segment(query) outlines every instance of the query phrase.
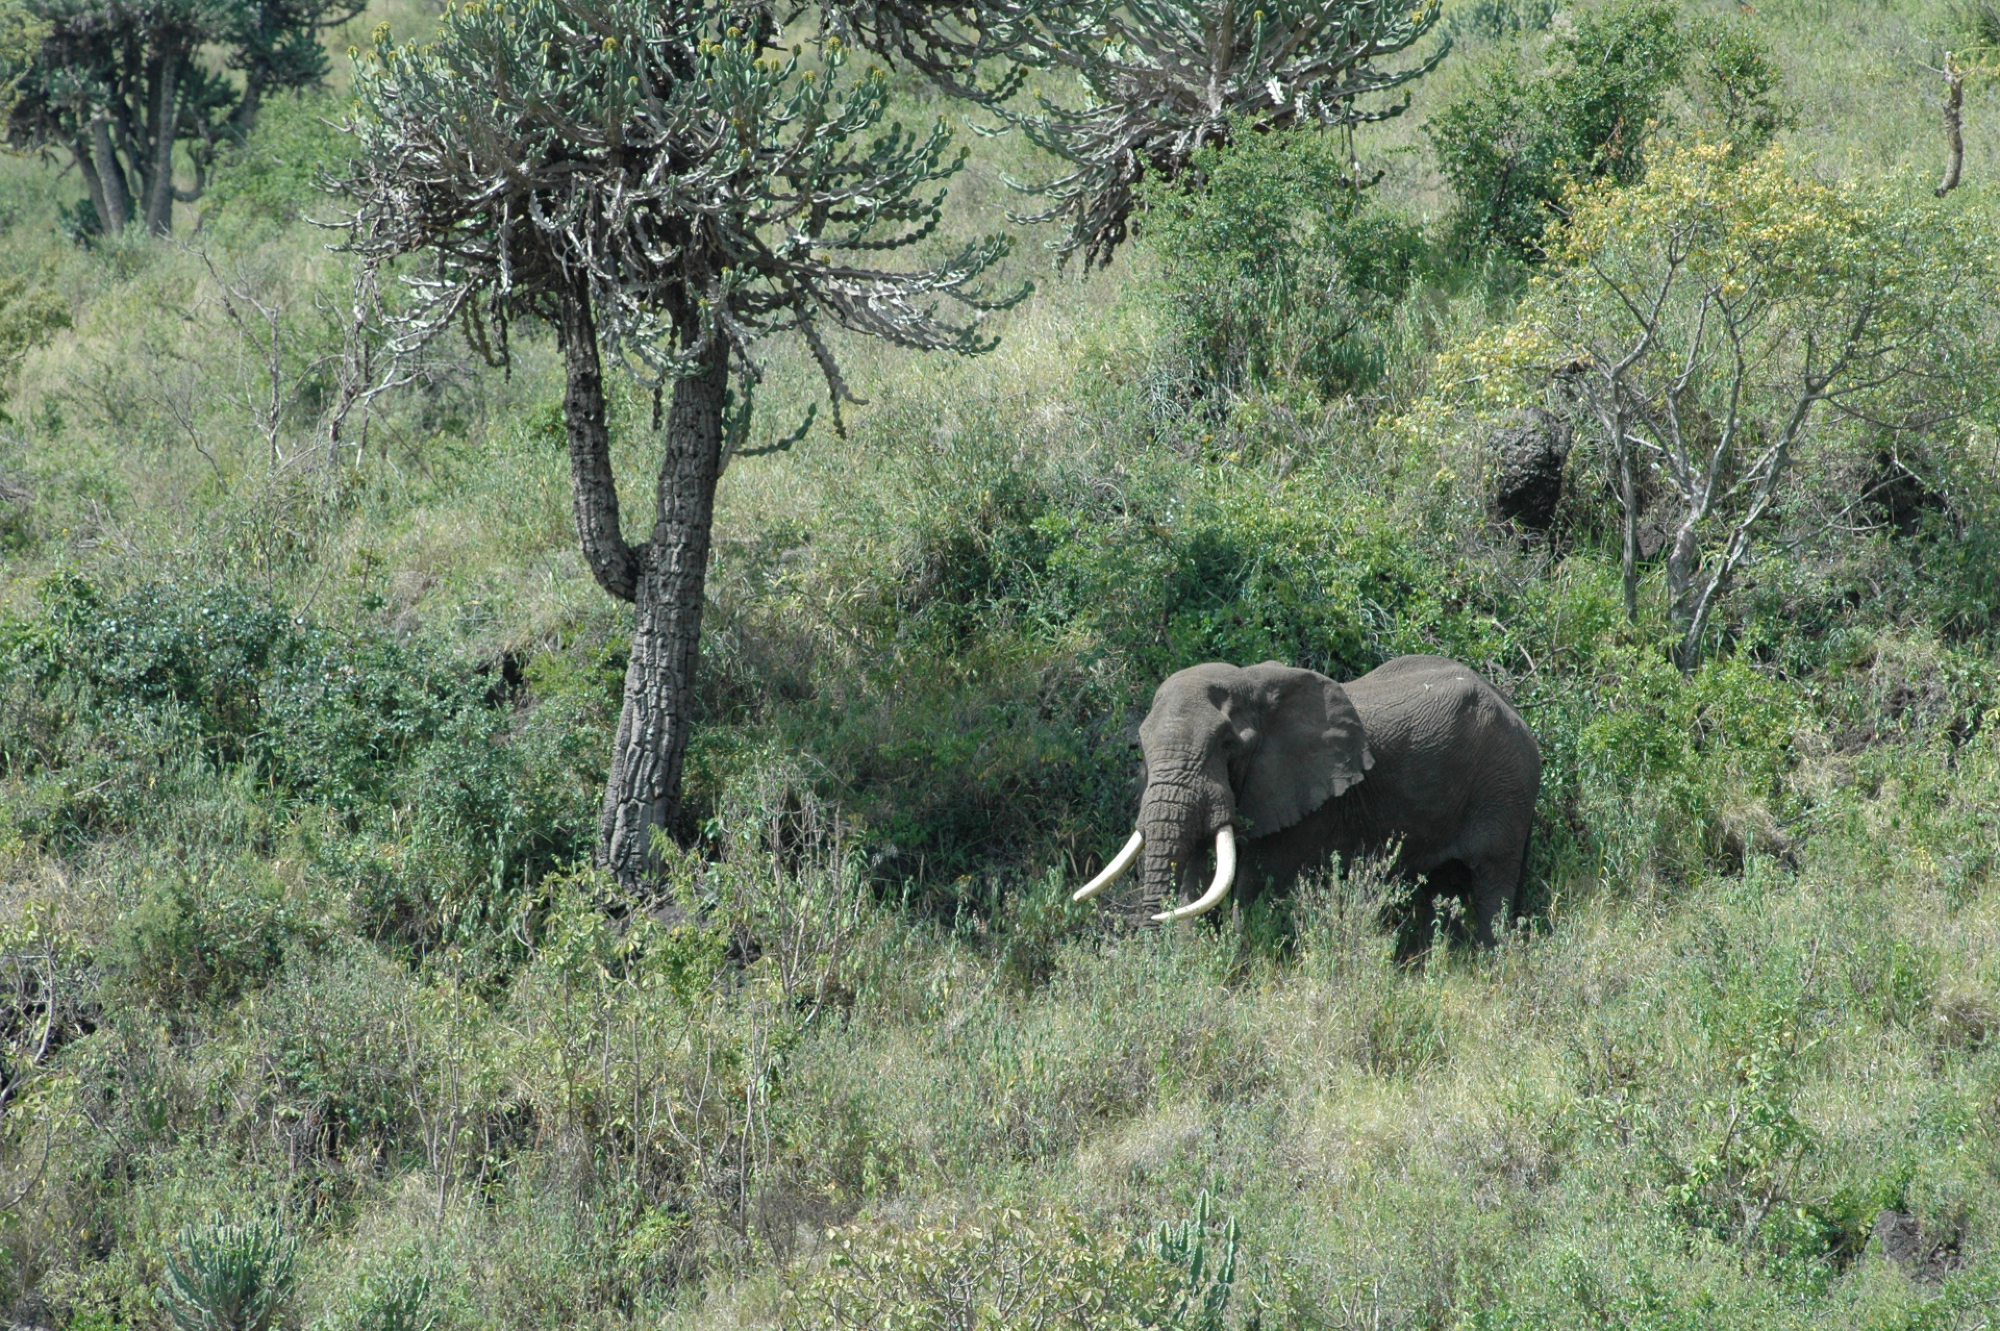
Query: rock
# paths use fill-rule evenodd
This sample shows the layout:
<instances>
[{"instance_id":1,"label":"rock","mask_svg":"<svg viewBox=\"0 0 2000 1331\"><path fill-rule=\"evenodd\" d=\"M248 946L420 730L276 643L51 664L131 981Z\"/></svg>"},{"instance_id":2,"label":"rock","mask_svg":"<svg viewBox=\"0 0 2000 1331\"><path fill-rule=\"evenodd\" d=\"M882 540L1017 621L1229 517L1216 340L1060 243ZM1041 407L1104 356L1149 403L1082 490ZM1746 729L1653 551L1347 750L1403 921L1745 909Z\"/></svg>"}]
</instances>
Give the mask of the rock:
<instances>
[{"instance_id":1,"label":"rock","mask_svg":"<svg viewBox=\"0 0 2000 1331\"><path fill-rule=\"evenodd\" d=\"M1885 1208L1877 1213L1870 1240L1882 1255L1912 1278L1927 1281L1939 1281L1961 1263L1956 1239L1939 1240L1925 1234L1914 1216Z\"/></svg>"},{"instance_id":2,"label":"rock","mask_svg":"<svg viewBox=\"0 0 2000 1331\"><path fill-rule=\"evenodd\" d=\"M1881 1253L1893 1263L1906 1269L1913 1268L1921 1262L1923 1254L1921 1230L1915 1218L1905 1213L1884 1209L1877 1214L1871 1237Z\"/></svg>"},{"instance_id":3,"label":"rock","mask_svg":"<svg viewBox=\"0 0 2000 1331\"><path fill-rule=\"evenodd\" d=\"M1492 502L1494 516L1530 531L1548 531L1553 524L1562 493L1564 468L1572 444L1568 424L1540 408L1528 408L1496 433L1490 443L1499 467Z\"/></svg>"}]
</instances>

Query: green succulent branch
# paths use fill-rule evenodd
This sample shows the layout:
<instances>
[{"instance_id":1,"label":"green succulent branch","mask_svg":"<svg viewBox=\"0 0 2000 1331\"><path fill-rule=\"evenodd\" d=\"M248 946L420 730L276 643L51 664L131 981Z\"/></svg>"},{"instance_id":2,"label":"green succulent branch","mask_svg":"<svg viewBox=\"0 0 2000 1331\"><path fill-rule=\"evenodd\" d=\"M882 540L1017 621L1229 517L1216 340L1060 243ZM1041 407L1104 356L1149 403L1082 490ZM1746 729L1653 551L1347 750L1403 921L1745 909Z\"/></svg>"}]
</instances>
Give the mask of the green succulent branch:
<instances>
[{"instance_id":1,"label":"green succulent branch","mask_svg":"<svg viewBox=\"0 0 2000 1331\"><path fill-rule=\"evenodd\" d=\"M875 0L843 0L824 9L826 26L921 71L952 95L984 105L1068 166L1053 180L1016 186L1048 201L1043 210L1014 219L1025 223L1060 222L1065 230L1056 246L1062 259L1081 252L1087 265L1105 264L1124 240L1142 178L1179 178L1203 146L1227 142L1241 128L1258 132L1295 126L1350 127L1397 116L1409 101L1382 100L1428 74L1448 53L1451 41L1443 36L1426 55L1395 62L1431 34L1441 14L1441 0L1424 0L1412 7L1383 0ZM1068 70L1086 92L1078 107L1042 96L1027 110L1008 105L1031 69Z\"/></svg>"},{"instance_id":2,"label":"green succulent branch","mask_svg":"<svg viewBox=\"0 0 2000 1331\"><path fill-rule=\"evenodd\" d=\"M218 1219L182 1230L175 1250L167 1253L161 1300L178 1331L265 1331L280 1324L296 1280L297 1243L275 1222L258 1220L235 1225Z\"/></svg>"},{"instance_id":3,"label":"green succulent branch","mask_svg":"<svg viewBox=\"0 0 2000 1331\"><path fill-rule=\"evenodd\" d=\"M770 47L747 15L734 23L696 5L532 0L511 4L474 2L459 7L436 43L400 47L378 28L352 122L364 167L348 184L358 199L350 245L373 263L427 248L437 256L434 271L407 279L418 303L399 331L408 345L466 317L473 302L502 339L513 311L552 317L556 295L578 281L588 287L600 337L650 383L672 380L702 361L713 338L727 343L738 366L755 377L752 343L774 333L801 333L820 364L835 408L852 399L821 331L826 321L909 348L975 352L988 346L976 316L1020 298L986 291L979 280L1009 247L1001 235L969 242L924 267L886 269L877 256L931 241L940 223L944 184L964 163L943 117L920 129L887 124L888 82L878 69L851 76L848 48L833 36L808 60L804 46ZM948 298L974 317L944 318L939 305Z\"/></svg>"},{"instance_id":4,"label":"green succulent branch","mask_svg":"<svg viewBox=\"0 0 2000 1331\"><path fill-rule=\"evenodd\" d=\"M1087 266L1107 263L1125 236L1141 179L1177 179L1204 145L1227 144L1232 134L1302 126L1349 127L1401 115L1409 99L1381 101L1433 70L1451 48L1445 37L1425 56L1395 67L1385 63L1414 47L1433 31L1442 10L1435 0L1412 7L1376 0L1136 0L1067 11L1059 34L1049 33L1035 47L1041 61L1073 71L1090 95L1080 108L1041 98L1036 111L1009 116L1031 139L1070 166L1065 175L1029 188L1049 204L1022 222L1057 221L1066 225L1060 255L1082 254Z\"/></svg>"}]
</instances>

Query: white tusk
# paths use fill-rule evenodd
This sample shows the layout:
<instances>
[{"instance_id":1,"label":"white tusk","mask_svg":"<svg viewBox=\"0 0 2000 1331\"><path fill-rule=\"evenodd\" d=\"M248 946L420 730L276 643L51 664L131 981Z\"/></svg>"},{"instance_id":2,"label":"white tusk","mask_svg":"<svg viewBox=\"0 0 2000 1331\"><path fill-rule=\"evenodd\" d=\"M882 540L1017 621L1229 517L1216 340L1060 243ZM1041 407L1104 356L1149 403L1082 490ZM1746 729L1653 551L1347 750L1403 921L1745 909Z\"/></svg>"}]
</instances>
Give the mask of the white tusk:
<instances>
[{"instance_id":1,"label":"white tusk","mask_svg":"<svg viewBox=\"0 0 2000 1331\"><path fill-rule=\"evenodd\" d=\"M1152 916L1156 922L1167 922L1199 916L1215 908L1226 896L1232 884L1236 866L1236 848L1233 827L1225 826L1216 833L1216 872L1213 882L1203 896L1190 904Z\"/></svg>"},{"instance_id":2,"label":"white tusk","mask_svg":"<svg viewBox=\"0 0 2000 1331\"><path fill-rule=\"evenodd\" d=\"M1122 848L1096 877L1087 884L1073 893L1072 901L1080 902L1092 897L1117 880L1126 872L1137 857L1143 845L1143 834L1136 829Z\"/></svg>"}]
</instances>

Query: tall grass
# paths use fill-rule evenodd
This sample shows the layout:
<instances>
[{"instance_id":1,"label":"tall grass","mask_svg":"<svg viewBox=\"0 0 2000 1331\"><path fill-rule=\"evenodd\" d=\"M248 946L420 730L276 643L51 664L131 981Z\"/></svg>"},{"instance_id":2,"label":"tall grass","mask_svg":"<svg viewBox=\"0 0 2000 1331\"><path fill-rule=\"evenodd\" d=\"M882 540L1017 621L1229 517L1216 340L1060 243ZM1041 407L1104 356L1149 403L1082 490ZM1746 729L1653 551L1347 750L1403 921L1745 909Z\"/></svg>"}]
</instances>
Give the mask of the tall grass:
<instances>
[{"instance_id":1,"label":"tall grass","mask_svg":"<svg viewBox=\"0 0 2000 1331\"><path fill-rule=\"evenodd\" d=\"M51 1328L156 1327L189 1236L264 1224L297 1244L286 1315L323 1328L809 1324L808 1308L924 1318L1030 1272L1063 1298L1102 1295L1131 1326L1468 1327L1980 1326L1996 1296L2000 987L1990 595L1991 422L1971 422L1917 521L1773 550L1732 606L1727 651L1688 678L1623 613L1586 447L1557 534L1529 541L1487 523L1483 439L1409 423L1435 350L1503 311L1521 275L1435 254L1383 324L1381 377L1350 396L1205 380L1176 323L1173 272L1140 244L1090 280L1018 259L1042 284L987 358L945 363L853 346L853 433L734 463L723 480L689 787L694 823L671 863L686 916L620 897L587 863L629 626L574 552L554 348L531 326L505 374L447 343L333 453L322 439L348 269L315 226L309 165L337 142L315 101L276 107L174 245L125 238L76 252L51 239L66 182L32 163L4 163L0 307L44 310L0 408L0 1313ZM1196 660L1281 658L1344 677L1413 650L1455 655L1506 689L1543 742L1546 775L1521 926L1489 953L1412 935L1404 888L1362 863L1204 928L1130 933L1066 894L1130 828L1135 727L1160 676ZM1912 4L1757 13L1804 115L1792 142L1831 172L1929 171L1932 114L1907 54L1957 21L1947 7ZM1388 167L1382 201L1435 238L1446 203L1412 125L1501 45L1541 40L1484 3L1457 25L1466 47L1363 152ZM990 224L1032 150L986 139L956 210ZM757 438L786 435L804 412L812 367L772 352ZM650 402L621 385L612 404L617 466L636 485L651 467ZM1899 1267L1872 1238L1882 1211L1912 1217L1923 1260ZM1972 96L1965 190L1986 182Z\"/></svg>"}]
</instances>

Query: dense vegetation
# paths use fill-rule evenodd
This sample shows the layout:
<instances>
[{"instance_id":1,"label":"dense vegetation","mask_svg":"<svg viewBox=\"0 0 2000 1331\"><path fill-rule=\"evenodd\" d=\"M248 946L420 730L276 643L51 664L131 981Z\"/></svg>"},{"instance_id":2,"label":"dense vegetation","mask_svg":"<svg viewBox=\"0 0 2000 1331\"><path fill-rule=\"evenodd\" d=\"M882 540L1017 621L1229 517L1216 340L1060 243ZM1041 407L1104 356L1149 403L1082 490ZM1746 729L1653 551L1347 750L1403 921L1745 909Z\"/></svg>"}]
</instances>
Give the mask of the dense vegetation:
<instances>
[{"instance_id":1,"label":"dense vegetation","mask_svg":"<svg viewBox=\"0 0 2000 1331\"><path fill-rule=\"evenodd\" d=\"M719 486L681 842L664 851L681 917L590 867L632 625L577 550L556 337L524 315L503 369L455 334L396 366L353 320L353 260L331 248L348 88L265 98L247 138L216 144L203 196L166 236L65 233L82 185L52 162L7 161L0 232L0 1315L45 1328L594 1326L1403 1328L1981 1327L2000 1300L2000 755L1991 707L2000 662L1993 100L1968 77L1964 184L1939 199L1938 57L2000 33L1990 8L1902 0L1732 9L1462 0L1439 20L1457 46L1385 125L1244 134L1139 187L1134 237L1100 273L1052 272L1031 228L1000 275L1038 283L977 359L835 339L854 396L846 438L795 431L822 373L809 349L767 345L756 418ZM1202 928L1132 932L1066 894L1130 830L1135 726L1159 677L1190 662L1278 659L1347 677L1414 650L1455 655L1505 688L1543 741L1546 774L1522 923L1493 951L1410 935L1398 888L1367 864ZM981 139L945 204L948 231L991 232L1057 164L1006 135ZM1497 519L1498 434L1559 421L1572 441L1546 524ZM610 460L628 489L658 465L652 391L607 374ZM1661 357L1621 365L1632 282L1655 284ZM901 67L879 80L905 122L965 115ZM425 35L437 14L377 6L332 38ZM1865 358L1858 379L1818 379L1839 346ZM1044 70L1019 95L1076 93Z\"/></svg>"}]
</instances>

